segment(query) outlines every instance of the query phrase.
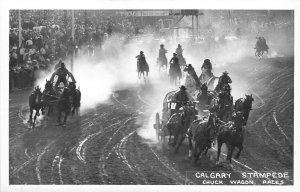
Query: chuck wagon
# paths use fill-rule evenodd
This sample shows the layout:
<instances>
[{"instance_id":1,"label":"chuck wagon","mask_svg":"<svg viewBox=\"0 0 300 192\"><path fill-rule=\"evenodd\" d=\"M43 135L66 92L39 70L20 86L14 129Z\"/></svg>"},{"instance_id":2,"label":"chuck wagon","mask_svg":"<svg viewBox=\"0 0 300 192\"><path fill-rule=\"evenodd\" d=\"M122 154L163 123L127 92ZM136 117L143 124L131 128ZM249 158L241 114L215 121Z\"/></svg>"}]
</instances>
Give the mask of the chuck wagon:
<instances>
[{"instance_id":1,"label":"chuck wagon","mask_svg":"<svg viewBox=\"0 0 300 192\"><path fill-rule=\"evenodd\" d=\"M160 114L159 112L156 113L155 120L154 128L156 131L156 137L159 142L165 143L165 137L170 135L169 131L166 126L173 114L183 112L183 109L181 108L176 110L175 108L177 103L173 100L174 94L175 96L176 91L172 91L167 93L163 101L163 107L161 115ZM198 103L194 101L192 102L188 102L188 104L183 106L184 107L188 106L189 107L196 109L196 103Z\"/></svg>"}]
</instances>

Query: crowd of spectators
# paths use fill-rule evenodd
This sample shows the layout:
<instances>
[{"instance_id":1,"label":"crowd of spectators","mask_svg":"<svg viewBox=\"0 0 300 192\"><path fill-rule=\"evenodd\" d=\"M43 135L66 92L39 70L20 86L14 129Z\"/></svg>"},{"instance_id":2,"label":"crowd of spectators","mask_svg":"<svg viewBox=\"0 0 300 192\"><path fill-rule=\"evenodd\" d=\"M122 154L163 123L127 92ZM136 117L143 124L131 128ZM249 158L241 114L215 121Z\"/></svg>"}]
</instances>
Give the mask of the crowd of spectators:
<instances>
[{"instance_id":1,"label":"crowd of spectators","mask_svg":"<svg viewBox=\"0 0 300 192\"><path fill-rule=\"evenodd\" d=\"M16 89L20 89L32 86L38 71L43 70L49 70L54 63L60 59L65 60L71 54L74 47L76 55L80 49L91 52L95 46L101 46L106 39L114 33L121 33L130 36L135 35L141 31L141 24L135 20L131 20L124 17L124 12L110 11L96 11L74 10L75 23L74 27L75 35L74 43L72 37L72 15L71 10L20 10L22 31L21 32L21 42L19 42L19 10L10 10L10 16L9 47L9 64L10 90Z\"/></svg>"}]
</instances>

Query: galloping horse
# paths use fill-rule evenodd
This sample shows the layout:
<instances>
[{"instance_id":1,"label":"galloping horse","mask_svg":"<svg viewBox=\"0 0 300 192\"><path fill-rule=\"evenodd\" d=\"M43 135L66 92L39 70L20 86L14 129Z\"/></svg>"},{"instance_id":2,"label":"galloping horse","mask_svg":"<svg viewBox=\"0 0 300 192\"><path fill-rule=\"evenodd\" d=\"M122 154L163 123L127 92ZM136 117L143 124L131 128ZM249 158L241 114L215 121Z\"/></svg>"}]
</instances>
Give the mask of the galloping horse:
<instances>
[{"instance_id":1,"label":"galloping horse","mask_svg":"<svg viewBox=\"0 0 300 192\"><path fill-rule=\"evenodd\" d=\"M166 70L168 65L168 61L165 55L163 56L159 56L157 59L157 64L159 67L159 72L161 69Z\"/></svg>"},{"instance_id":2,"label":"galloping horse","mask_svg":"<svg viewBox=\"0 0 300 192\"><path fill-rule=\"evenodd\" d=\"M180 85L180 81L182 77L182 73L180 68L179 65L175 64L171 64L170 66L169 73L171 86L173 83L175 86Z\"/></svg>"},{"instance_id":3,"label":"galloping horse","mask_svg":"<svg viewBox=\"0 0 300 192\"><path fill-rule=\"evenodd\" d=\"M66 122L67 118L71 111L71 94L69 89L68 88L64 88L62 95L58 102L58 116L57 125L63 125L64 128L66 126ZM61 117L63 112L65 113L64 120L63 119L63 124L61 124Z\"/></svg>"},{"instance_id":4,"label":"galloping horse","mask_svg":"<svg viewBox=\"0 0 300 192\"><path fill-rule=\"evenodd\" d=\"M239 99L235 101L235 103L234 107L235 111L241 111L243 114L243 116L245 120L244 125L248 124L247 123L247 119L248 121L249 114L252 109L252 102L254 101L254 97L253 99L252 94L250 95L245 94L246 98L245 99L241 98L239 98Z\"/></svg>"},{"instance_id":5,"label":"galloping horse","mask_svg":"<svg viewBox=\"0 0 300 192\"><path fill-rule=\"evenodd\" d=\"M196 163L203 151L210 145L212 140L218 131L217 128L216 124L217 120L217 116L213 113L210 113L208 119L209 120L197 120L192 123L188 131L189 139L189 157L191 157L192 153L193 145L192 141L194 141L194 146L193 155L195 159L194 158L194 163Z\"/></svg>"},{"instance_id":6,"label":"galloping horse","mask_svg":"<svg viewBox=\"0 0 300 192\"><path fill-rule=\"evenodd\" d=\"M237 147L239 150L235 158L238 159L241 152L243 148L243 132L242 128L245 120L244 119L243 115L241 112L237 112L233 117L234 121L233 126L224 126L223 129L220 129L217 139L218 146L217 159L217 164L219 164L219 158L221 151L221 147L223 143L226 143L226 145L228 149L227 158L226 158L231 164L231 160L234 148Z\"/></svg>"},{"instance_id":7,"label":"galloping horse","mask_svg":"<svg viewBox=\"0 0 300 192\"><path fill-rule=\"evenodd\" d=\"M137 64L138 78L141 79L141 75L143 75L144 80L146 81L146 77L147 77L148 77L149 70L149 66L147 62L145 61L147 60L142 61L144 60L138 60ZM146 75L145 77L145 72L146 74Z\"/></svg>"},{"instance_id":8,"label":"galloping horse","mask_svg":"<svg viewBox=\"0 0 300 192\"><path fill-rule=\"evenodd\" d=\"M43 109L43 105L41 89L37 86L34 91L30 94L29 99L29 103L30 113L28 123L30 123L31 126L32 124L32 128L35 128L36 118L40 115L39 111L42 110L42 113L44 113ZM36 112L34 116L34 119L32 123L32 118L33 110L37 111Z\"/></svg>"},{"instance_id":9,"label":"galloping horse","mask_svg":"<svg viewBox=\"0 0 300 192\"><path fill-rule=\"evenodd\" d=\"M81 98L81 94L80 90L76 89L76 86L74 82L70 82L68 86L68 87L70 91L71 98L72 114L73 115L74 115L76 110L78 113L78 110L80 106L81 102L80 104Z\"/></svg>"},{"instance_id":10,"label":"galloping horse","mask_svg":"<svg viewBox=\"0 0 300 192\"><path fill-rule=\"evenodd\" d=\"M175 146L174 153L177 153L179 148L181 145L184 139L188 129L193 121L196 119L197 111L195 110L195 106L183 106L183 112L181 116L181 124L182 126L175 130L174 141Z\"/></svg>"}]
</instances>

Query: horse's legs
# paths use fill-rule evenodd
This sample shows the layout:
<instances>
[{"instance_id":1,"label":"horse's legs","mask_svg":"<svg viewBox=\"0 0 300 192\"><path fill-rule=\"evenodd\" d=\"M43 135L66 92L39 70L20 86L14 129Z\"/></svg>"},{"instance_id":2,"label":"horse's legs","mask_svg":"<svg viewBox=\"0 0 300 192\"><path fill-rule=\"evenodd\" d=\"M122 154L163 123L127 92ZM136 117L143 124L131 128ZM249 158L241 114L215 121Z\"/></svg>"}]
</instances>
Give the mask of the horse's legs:
<instances>
[{"instance_id":1,"label":"horse's legs","mask_svg":"<svg viewBox=\"0 0 300 192\"><path fill-rule=\"evenodd\" d=\"M37 118L38 110L36 110L36 114L35 112L33 123L32 128L35 128L36 118Z\"/></svg>"},{"instance_id":2,"label":"horse's legs","mask_svg":"<svg viewBox=\"0 0 300 192\"><path fill-rule=\"evenodd\" d=\"M174 153L177 153L179 148L180 147L182 143L185 138L183 134L180 134L179 136L179 140L176 145L175 148Z\"/></svg>"},{"instance_id":3,"label":"horse's legs","mask_svg":"<svg viewBox=\"0 0 300 192\"><path fill-rule=\"evenodd\" d=\"M231 160L234 149L234 146L230 145L226 145L228 146L228 151L226 160L229 160L230 165L231 164Z\"/></svg>"},{"instance_id":4,"label":"horse's legs","mask_svg":"<svg viewBox=\"0 0 300 192\"><path fill-rule=\"evenodd\" d=\"M239 150L235 157L237 160L239 158L240 154L243 149L243 145L238 145L240 146L237 146Z\"/></svg>"},{"instance_id":5,"label":"horse's legs","mask_svg":"<svg viewBox=\"0 0 300 192\"><path fill-rule=\"evenodd\" d=\"M203 151L206 146L206 145L201 144L198 142L197 141L195 145L198 146L199 150L199 151L200 152L196 153L195 154L194 164L196 164L198 159L199 159L199 158Z\"/></svg>"},{"instance_id":6,"label":"horse's legs","mask_svg":"<svg viewBox=\"0 0 300 192\"><path fill-rule=\"evenodd\" d=\"M180 135L180 128L182 127L176 126L175 125L175 129L173 131L174 136L174 140L172 146L175 147L178 142L177 143L179 137L180 139L182 138L178 136Z\"/></svg>"},{"instance_id":7,"label":"horse's legs","mask_svg":"<svg viewBox=\"0 0 300 192\"><path fill-rule=\"evenodd\" d=\"M219 164L219 159L221 151L221 148L223 143L219 138L217 141L218 146L217 155L217 164Z\"/></svg>"},{"instance_id":8,"label":"horse's legs","mask_svg":"<svg viewBox=\"0 0 300 192\"><path fill-rule=\"evenodd\" d=\"M68 116L70 112L71 111L66 111L68 112L65 112L64 120L63 121L63 125L65 126L66 125L66 121Z\"/></svg>"},{"instance_id":9,"label":"horse's legs","mask_svg":"<svg viewBox=\"0 0 300 192\"><path fill-rule=\"evenodd\" d=\"M192 139L190 135L189 135L188 139L189 145L189 152L188 156L189 158L192 157L192 148L193 150Z\"/></svg>"},{"instance_id":10,"label":"horse's legs","mask_svg":"<svg viewBox=\"0 0 300 192\"><path fill-rule=\"evenodd\" d=\"M58 116L57 122L59 126L60 124L61 126L61 117L62 113L59 109Z\"/></svg>"},{"instance_id":11,"label":"horse's legs","mask_svg":"<svg viewBox=\"0 0 300 192\"><path fill-rule=\"evenodd\" d=\"M34 109L30 108L30 113L28 123L32 123L32 118L33 110Z\"/></svg>"}]
</instances>

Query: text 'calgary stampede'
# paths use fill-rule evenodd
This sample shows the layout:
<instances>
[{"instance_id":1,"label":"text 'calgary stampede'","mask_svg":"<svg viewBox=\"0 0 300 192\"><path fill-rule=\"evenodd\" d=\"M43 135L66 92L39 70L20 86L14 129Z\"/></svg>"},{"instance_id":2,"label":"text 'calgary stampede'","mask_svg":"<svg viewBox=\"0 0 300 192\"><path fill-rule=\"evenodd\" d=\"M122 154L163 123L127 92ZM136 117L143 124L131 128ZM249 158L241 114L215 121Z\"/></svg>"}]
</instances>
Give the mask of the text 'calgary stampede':
<instances>
[{"instance_id":1,"label":"text 'calgary stampede'","mask_svg":"<svg viewBox=\"0 0 300 192\"><path fill-rule=\"evenodd\" d=\"M187 174L192 174L195 180L198 184L209 185L258 185L256 184L265 185L281 185L285 184L285 180L288 180L290 177L288 172L208 172L198 171L196 172L187 172Z\"/></svg>"}]
</instances>

